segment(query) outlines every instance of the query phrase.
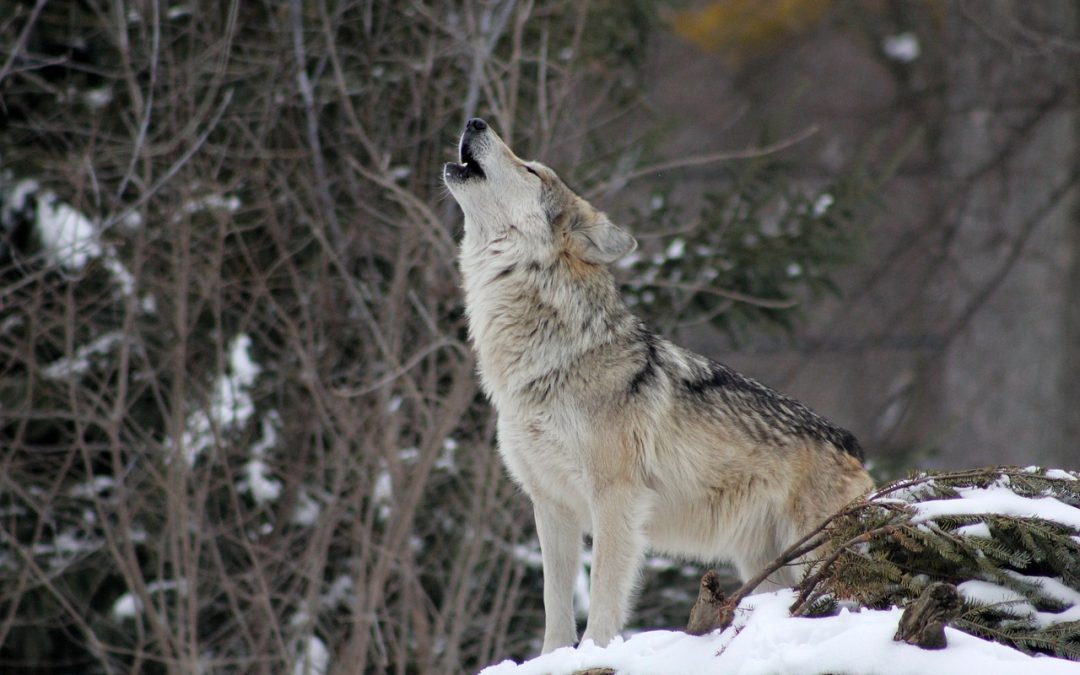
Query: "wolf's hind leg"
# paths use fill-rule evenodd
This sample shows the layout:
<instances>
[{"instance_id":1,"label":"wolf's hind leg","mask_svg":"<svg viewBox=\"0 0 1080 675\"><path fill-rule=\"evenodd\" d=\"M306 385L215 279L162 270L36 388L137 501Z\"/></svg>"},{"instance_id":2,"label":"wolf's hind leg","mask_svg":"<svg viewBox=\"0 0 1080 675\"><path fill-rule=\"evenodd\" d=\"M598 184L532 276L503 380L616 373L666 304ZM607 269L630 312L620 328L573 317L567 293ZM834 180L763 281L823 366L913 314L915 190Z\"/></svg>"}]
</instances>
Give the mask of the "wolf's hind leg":
<instances>
[{"instance_id":1,"label":"wolf's hind leg","mask_svg":"<svg viewBox=\"0 0 1080 675\"><path fill-rule=\"evenodd\" d=\"M612 486L598 494L593 505L593 562L590 581L590 609L588 623L583 639L591 639L598 645L606 645L622 628L629 612L632 598L646 544L644 528L649 506L628 487Z\"/></svg>"},{"instance_id":2,"label":"wolf's hind leg","mask_svg":"<svg viewBox=\"0 0 1080 675\"><path fill-rule=\"evenodd\" d=\"M735 564L741 579L745 582L763 572L766 567L774 563L788 545L787 539L794 540L794 536L788 536L788 529L782 530L786 539L782 539L780 533L767 534L768 527L756 542L735 559ZM793 560L773 572L756 587L755 592L762 593L792 586L799 582L803 567Z\"/></svg>"},{"instance_id":3,"label":"wolf's hind leg","mask_svg":"<svg viewBox=\"0 0 1080 675\"><path fill-rule=\"evenodd\" d=\"M560 647L574 644L578 638L573 605L573 588L580 560L582 532L572 512L564 506L544 501L534 501L534 516L540 542L543 566L543 594L545 614L545 630L542 654Z\"/></svg>"}]
</instances>

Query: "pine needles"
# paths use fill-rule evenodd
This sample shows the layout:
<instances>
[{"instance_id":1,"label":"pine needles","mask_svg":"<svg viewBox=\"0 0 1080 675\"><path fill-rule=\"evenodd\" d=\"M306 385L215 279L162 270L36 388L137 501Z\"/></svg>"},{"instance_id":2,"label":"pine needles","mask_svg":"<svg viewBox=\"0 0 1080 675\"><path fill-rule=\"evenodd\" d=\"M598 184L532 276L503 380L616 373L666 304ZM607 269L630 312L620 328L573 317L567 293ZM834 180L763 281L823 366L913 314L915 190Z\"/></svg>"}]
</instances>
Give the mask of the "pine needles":
<instances>
[{"instance_id":1,"label":"pine needles","mask_svg":"<svg viewBox=\"0 0 1080 675\"><path fill-rule=\"evenodd\" d=\"M997 467L963 472L923 473L890 484L837 515L828 525L823 543L811 554L812 559L791 612L809 617L833 611L838 601L874 608L909 605L932 583L942 581L956 585L964 602L958 617L951 624L954 628L1028 652L1080 660L1080 481L1075 473L1034 468Z\"/></svg>"}]
</instances>

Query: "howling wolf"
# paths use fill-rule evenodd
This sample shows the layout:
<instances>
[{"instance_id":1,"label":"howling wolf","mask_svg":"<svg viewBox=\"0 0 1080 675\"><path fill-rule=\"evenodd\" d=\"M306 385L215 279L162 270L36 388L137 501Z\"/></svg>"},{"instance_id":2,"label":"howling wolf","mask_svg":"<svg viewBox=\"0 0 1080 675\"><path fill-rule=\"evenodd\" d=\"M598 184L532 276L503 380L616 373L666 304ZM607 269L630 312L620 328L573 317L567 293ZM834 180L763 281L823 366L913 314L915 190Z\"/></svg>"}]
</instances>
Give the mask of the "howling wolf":
<instances>
[{"instance_id":1,"label":"howling wolf","mask_svg":"<svg viewBox=\"0 0 1080 675\"><path fill-rule=\"evenodd\" d=\"M545 620L544 653L577 641L573 603L573 589L584 533L593 535L590 613L583 638L604 645L624 627L641 562L646 549L709 562L731 560L744 580L755 575L787 547L849 501L873 487L855 437L800 404L727 367L679 347L651 332L625 305L606 266L635 249L636 240L566 186L548 166L518 158L482 119L468 120L459 145L460 163L445 164L444 181L465 214L465 231L460 255L470 332L477 353L482 386L498 412L499 451L512 477L531 496L543 560ZM795 582L797 572L785 567L763 585L772 588Z\"/></svg>"}]
</instances>

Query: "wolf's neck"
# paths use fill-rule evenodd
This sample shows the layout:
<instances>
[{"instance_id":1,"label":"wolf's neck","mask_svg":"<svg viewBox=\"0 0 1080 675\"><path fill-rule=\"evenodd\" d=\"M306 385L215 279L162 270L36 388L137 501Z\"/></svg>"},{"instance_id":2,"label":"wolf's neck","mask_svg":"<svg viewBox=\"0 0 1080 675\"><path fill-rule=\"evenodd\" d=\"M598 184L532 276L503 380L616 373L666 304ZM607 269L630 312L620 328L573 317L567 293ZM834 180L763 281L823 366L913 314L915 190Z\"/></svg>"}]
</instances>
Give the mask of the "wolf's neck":
<instances>
[{"instance_id":1,"label":"wolf's neck","mask_svg":"<svg viewBox=\"0 0 1080 675\"><path fill-rule=\"evenodd\" d=\"M562 257L550 261L526 260L497 253L478 256L465 251L461 257L470 330L478 356L481 375L486 391L498 402L514 395L532 382L561 371L572 372L581 359L598 354L616 342L616 336L632 329L638 320L625 308L608 270Z\"/></svg>"}]
</instances>

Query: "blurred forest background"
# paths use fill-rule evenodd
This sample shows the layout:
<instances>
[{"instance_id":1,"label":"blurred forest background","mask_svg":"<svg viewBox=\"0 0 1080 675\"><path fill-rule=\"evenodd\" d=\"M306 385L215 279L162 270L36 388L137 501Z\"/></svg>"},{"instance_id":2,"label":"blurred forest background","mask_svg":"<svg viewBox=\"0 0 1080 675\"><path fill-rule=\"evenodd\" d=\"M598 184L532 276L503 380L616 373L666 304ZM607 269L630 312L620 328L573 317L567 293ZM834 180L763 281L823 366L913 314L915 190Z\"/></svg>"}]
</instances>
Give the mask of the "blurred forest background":
<instances>
[{"instance_id":1,"label":"blurred forest background","mask_svg":"<svg viewBox=\"0 0 1080 675\"><path fill-rule=\"evenodd\" d=\"M539 555L529 505L508 481L494 451L493 414L478 392L455 269L461 214L439 183L465 119L483 115L523 157L541 159L638 237L643 247L616 270L631 304L659 330L802 400L856 433L880 479L917 467L963 467L999 463L1080 466L1080 126L1080 10L1074 0L400 0L173 2L0 0L0 670L7 673L452 673L538 652L542 628ZM635 621L638 628L683 625L703 568L652 557ZM588 602L583 574L578 609Z\"/></svg>"}]
</instances>

